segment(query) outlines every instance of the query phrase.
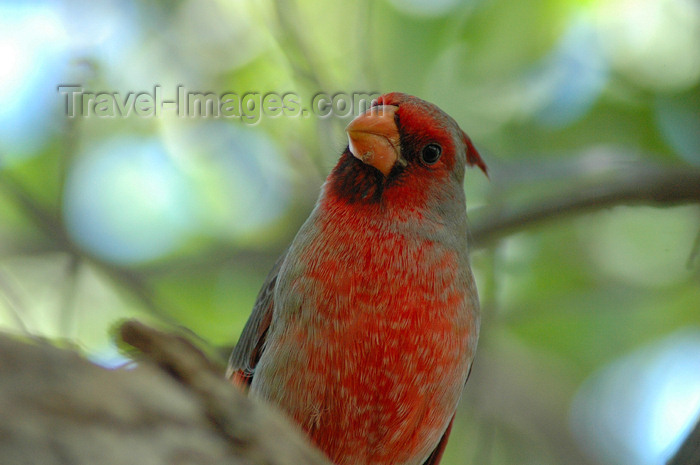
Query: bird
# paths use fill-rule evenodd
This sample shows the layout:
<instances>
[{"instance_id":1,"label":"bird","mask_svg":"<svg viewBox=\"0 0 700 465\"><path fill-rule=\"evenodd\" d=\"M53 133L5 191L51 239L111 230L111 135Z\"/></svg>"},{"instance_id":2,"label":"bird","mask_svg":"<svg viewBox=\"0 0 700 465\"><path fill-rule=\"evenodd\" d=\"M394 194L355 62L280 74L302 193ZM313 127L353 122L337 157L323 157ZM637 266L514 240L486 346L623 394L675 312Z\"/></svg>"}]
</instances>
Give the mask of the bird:
<instances>
[{"instance_id":1,"label":"bird","mask_svg":"<svg viewBox=\"0 0 700 465\"><path fill-rule=\"evenodd\" d=\"M260 290L252 312L231 355L227 375L233 384L247 388L251 395L277 406L306 432L311 441L336 465L438 465L445 449L457 407L475 355L480 325L480 313L477 289L470 264L464 180L467 166L477 166L488 176L487 167L468 136L452 118L435 105L414 96L395 92L381 95L346 127L348 143L323 185L315 207L287 249L273 267Z\"/></svg>"}]
</instances>

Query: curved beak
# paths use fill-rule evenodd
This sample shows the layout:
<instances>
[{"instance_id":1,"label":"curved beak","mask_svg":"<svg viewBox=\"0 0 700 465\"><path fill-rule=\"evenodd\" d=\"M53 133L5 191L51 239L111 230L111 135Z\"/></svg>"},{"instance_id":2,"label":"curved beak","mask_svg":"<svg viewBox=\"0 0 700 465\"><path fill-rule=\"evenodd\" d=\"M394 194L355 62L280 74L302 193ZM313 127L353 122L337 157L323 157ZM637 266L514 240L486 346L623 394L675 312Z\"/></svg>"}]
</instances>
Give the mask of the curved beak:
<instances>
[{"instance_id":1,"label":"curved beak","mask_svg":"<svg viewBox=\"0 0 700 465\"><path fill-rule=\"evenodd\" d=\"M371 108L366 112L352 120L346 128L349 141L349 149L354 156L364 163L374 167L387 176L395 164L401 160L399 132L394 118L398 107L393 105L378 105Z\"/></svg>"}]
</instances>

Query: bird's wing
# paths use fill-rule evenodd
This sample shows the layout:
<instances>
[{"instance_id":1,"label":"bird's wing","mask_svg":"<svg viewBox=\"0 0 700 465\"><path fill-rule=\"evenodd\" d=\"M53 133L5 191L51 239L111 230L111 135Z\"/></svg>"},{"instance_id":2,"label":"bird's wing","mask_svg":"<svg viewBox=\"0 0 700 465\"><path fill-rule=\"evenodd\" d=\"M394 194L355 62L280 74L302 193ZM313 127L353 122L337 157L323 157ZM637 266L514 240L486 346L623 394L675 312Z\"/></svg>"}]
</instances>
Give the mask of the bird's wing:
<instances>
[{"instance_id":1,"label":"bird's wing","mask_svg":"<svg viewBox=\"0 0 700 465\"><path fill-rule=\"evenodd\" d=\"M438 443L436 447L428 458L422 465L439 465L443 455L451 430L454 420L454 415L451 419L445 432ZM473 365L470 365L465 382L465 386L470 376L472 371Z\"/></svg>"},{"instance_id":2,"label":"bird's wing","mask_svg":"<svg viewBox=\"0 0 700 465\"><path fill-rule=\"evenodd\" d=\"M282 264L287 254L286 250L276 262L268 274L259 292L251 314L235 347L230 357L226 377L235 383L249 385L252 380L255 367L263 351L267 331L271 323L274 306L274 301L273 297L278 275Z\"/></svg>"},{"instance_id":3,"label":"bird's wing","mask_svg":"<svg viewBox=\"0 0 700 465\"><path fill-rule=\"evenodd\" d=\"M424 461L423 465L439 465L443 455L453 424L454 416L453 416L445 432L436 447L425 462Z\"/></svg>"}]
</instances>

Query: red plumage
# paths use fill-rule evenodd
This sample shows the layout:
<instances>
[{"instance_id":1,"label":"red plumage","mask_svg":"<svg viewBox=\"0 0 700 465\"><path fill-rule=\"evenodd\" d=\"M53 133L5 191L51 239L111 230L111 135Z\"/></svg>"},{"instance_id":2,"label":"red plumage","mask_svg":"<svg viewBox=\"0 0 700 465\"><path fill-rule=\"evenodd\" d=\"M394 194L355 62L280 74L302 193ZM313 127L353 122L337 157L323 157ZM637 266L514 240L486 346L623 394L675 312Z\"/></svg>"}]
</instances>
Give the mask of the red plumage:
<instances>
[{"instance_id":1,"label":"red plumage","mask_svg":"<svg viewBox=\"0 0 700 465\"><path fill-rule=\"evenodd\" d=\"M486 171L483 161L459 126L436 106L404 94L392 93L381 96L370 111L354 120L348 128L350 143L325 183L317 205L285 254L272 269L231 359L230 370L236 380L250 383L252 393L279 406L306 430L314 443L338 465L438 465L475 351L479 325L478 298L468 259L466 208L463 187L465 165L475 165Z\"/></svg>"}]
</instances>

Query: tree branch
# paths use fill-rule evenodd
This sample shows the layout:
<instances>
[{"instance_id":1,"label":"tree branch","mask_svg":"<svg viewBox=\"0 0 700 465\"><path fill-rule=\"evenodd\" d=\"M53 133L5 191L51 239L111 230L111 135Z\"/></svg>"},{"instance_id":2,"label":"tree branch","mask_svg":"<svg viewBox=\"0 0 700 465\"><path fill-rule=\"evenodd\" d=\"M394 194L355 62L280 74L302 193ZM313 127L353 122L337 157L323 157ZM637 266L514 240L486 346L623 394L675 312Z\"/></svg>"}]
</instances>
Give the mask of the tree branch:
<instances>
[{"instance_id":1,"label":"tree branch","mask_svg":"<svg viewBox=\"0 0 700 465\"><path fill-rule=\"evenodd\" d=\"M559 192L519 210L511 211L497 211L486 206L481 212L476 212L471 231L472 239L476 247L481 247L495 242L513 233L530 228L546 221L589 212L617 205L641 205L672 206L693 203L700 203L700 170L692 169L670 168L644 165L635 169L631 169L591 186L582 186L567 192Z\"/></svg>"},{"instance_id":2,"label":"tree branch","mask_svg":"<svg viewBox=\"0 0 700 465\"><path fill-rule=\"evenodd\" d=\"M692 431L688 435L675 454L667 463L667 465L695 465L700 464L700 419L699 419Z\"/></svg>"},{"instance_id":3,"label":"tree branch","mask_svg":"<svg viewBox=\"0 0 700 465\"><path fill-rule=\"evenodd\" d=\"M121 333L125 340L143 348L148 358L135 369L110 371L91 364L74 352L36 341L30 342L0 333L0 464L33 463L45 465L171 465L263 465L331 465L319 452L314 449L298 428L269 407L253 400L224 380L220 370L184 338L159 332L136 322L128 322L122 326Z\"/></svg>"}]
</instances>

